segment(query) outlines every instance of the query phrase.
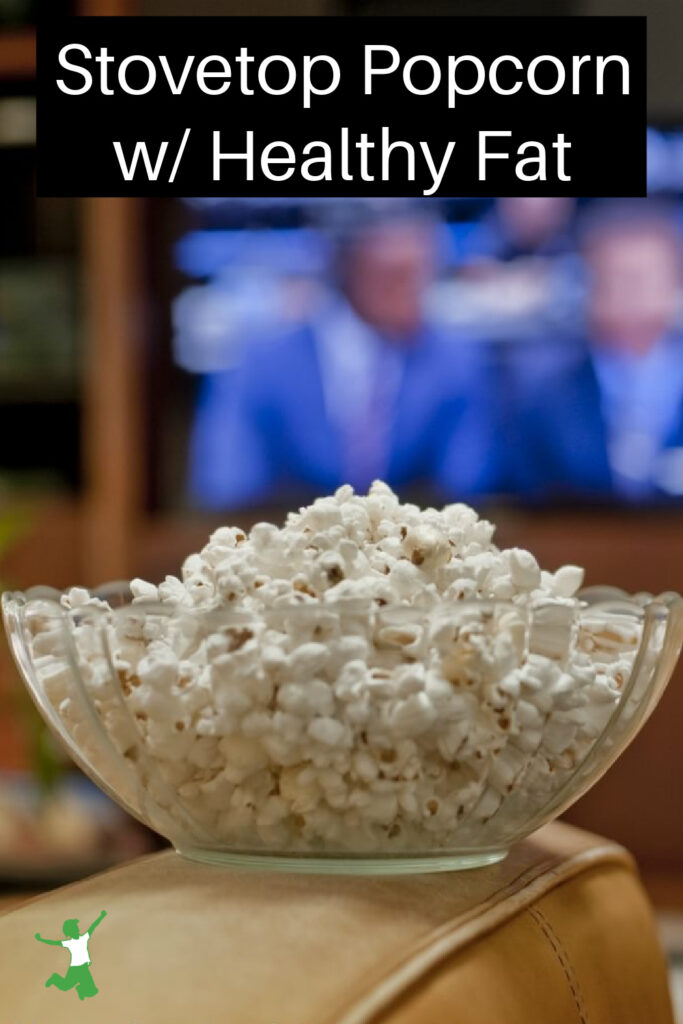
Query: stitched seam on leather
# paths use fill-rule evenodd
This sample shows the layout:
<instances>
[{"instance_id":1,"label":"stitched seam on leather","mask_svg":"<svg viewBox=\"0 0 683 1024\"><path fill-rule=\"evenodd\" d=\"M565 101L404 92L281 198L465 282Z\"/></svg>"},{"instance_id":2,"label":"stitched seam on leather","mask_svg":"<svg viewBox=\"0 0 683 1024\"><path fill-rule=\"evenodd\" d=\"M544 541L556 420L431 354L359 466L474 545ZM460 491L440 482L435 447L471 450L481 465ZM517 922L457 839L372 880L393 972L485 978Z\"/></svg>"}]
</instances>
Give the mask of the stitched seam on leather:
<instances>
[{"instance_id":1,"label":"stitched seam on leather","mask_svg":"<svg viewBox=\"0 0 683 1024\"><path fill-rule=\"evenodd\" d=\"M535 907L527 911L543 933L562 969L573 997L578 1014L580 1024L590 1024L579 985L569 957L565 948L548 919L539 908Z\"/></svg>"},{"instance_id":2,"label":"stitched seam on leather","mask_svg":"<svg viewBox=\"0 0 683 1024\"><path fill-rule=\"evenodd\" d=\"M618 863L628 870L634 871L634 863L630 855L617 844L608 843L585 850L564 861L553 857L524 870L513 881L509 881L481 905L428 933L397 961L376 965L377 977L368 979L366 992L350 1001L341 1001L332 1012L328 1011L320 1019L320 1024L363 1024L375 1018L398 998L401 993L416 984L430 971L473 941L477 941L518 914L523 913L534 900L541 898L557 886L588 870L598 869L608 863ZM526 889L526 896L518 907L500 917L495 917L495 912L504 898L523 881L523 888L515 890L521 895ZM476 933L464 939L462 933L474 919L479 919ZM541 891L534 891L539 883L544 883ZM489 919L482 923L482 916Z\"/></svg>"}]
</instances>

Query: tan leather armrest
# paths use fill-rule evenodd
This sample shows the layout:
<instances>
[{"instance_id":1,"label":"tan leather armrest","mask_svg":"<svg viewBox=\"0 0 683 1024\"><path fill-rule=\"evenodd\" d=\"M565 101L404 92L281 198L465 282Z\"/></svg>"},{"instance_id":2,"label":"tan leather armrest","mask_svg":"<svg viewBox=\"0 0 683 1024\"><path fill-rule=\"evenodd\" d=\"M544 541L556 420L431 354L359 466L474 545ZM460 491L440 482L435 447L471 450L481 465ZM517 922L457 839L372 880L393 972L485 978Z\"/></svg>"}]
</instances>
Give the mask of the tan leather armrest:
<instances>
[{"instance_id":1,"label":"tan leather armrest","mask_svg":"<svg viewBox=\"0 0 683 1024\"><path fill-rule=\"evenodd\" d=\"M103 1024L351 1024L374 1020L408 1024L449 1018L467 1024L671 1024L664 967L646 904L627 852L606 841L557 823L515 848L505 862L478 871L394 878L302 876L233 871L193 864L170 852L142 859L39 898L0 918L0 988L5 1021L72 1024L80 1007L76 993L43 988L52 971L67 971L66 951L37 943L34 932L58 939L65 918L79 917L82 931L104 908L109 913L91 940L92 974L100 992L86 1003L88 1020Z\"/></svg>"},{"instance_id":2,"label":"tan leather armrest","mask_svg":"<svg viewBox=\"0 0 683 1024\"><path fill-rule=\"evenodd\" d=\"M451 1019L463 1024L672 1024L671 1008L662 958L653 930L650 908L636 876L621 865L605 863L574 876L482 939L463 948L424 977L377 1019L386 1024L424 1024Z\"/></svg>"}]
</instances>

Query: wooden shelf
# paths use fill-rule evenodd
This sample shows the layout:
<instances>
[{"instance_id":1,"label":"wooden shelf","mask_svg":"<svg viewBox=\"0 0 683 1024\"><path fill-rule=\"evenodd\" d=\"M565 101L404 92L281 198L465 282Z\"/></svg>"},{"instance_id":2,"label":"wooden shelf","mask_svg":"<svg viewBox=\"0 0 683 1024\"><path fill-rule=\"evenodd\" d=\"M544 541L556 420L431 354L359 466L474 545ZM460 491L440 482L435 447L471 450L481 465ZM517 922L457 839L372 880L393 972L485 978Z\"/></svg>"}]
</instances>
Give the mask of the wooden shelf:
<instances>
[{"instance_id":1,"label":"wooden shelf","mask_svg":"<svg viewBox=\"0 0 683 1024\"><path fill-rule=\"evenodd\" d=\"M4 32L0 31L0 80L23 80L35 78L36 69L36 41L35 32L29 29Z\"/></svg>"}]
</instances>

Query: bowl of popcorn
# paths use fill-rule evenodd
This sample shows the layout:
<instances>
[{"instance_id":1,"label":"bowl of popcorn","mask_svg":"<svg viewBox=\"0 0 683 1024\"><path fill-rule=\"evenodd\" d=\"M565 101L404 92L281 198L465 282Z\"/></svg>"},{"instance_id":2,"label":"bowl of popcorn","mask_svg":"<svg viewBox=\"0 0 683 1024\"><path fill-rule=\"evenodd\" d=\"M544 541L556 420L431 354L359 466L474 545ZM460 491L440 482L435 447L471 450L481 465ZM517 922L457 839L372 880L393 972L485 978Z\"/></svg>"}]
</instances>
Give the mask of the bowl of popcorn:
<instances>
[{"instance_id":1,"label":"bowl of popcorn","mask_svg":"<svg viewBox=\"0 0 683 1024\"><path fill-rule=\"evenodd\" d=\"M169 576L158 586L138 579L89 591L40 588L2 596L6 629L22 677L42 714L83 770L127 811L164 836L185 856L209 862L288 870L393 873L470 868L503 859L511 845L562 812L602 775L641 728L670 678L683 641L683 600L675 594L630 596L613 588L582 588L583 571L574 565L543 572L531 552L494 546L494 527L463 503L424 509L402 502L379 481L363 496L346 486L289 516L281 528L261 522L248 532L226 526L215 531L202 551L186 558L180 578Z\"/></svg>"}]
</instances>

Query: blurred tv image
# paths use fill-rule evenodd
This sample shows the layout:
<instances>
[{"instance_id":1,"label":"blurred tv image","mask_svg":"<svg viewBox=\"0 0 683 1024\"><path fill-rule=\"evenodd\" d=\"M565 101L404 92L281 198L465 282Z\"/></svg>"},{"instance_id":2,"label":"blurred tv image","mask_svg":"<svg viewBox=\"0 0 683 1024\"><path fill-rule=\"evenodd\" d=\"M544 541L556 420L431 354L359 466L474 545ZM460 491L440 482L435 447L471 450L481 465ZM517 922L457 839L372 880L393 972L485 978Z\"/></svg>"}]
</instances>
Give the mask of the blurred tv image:
<instances>
[{"instance_id":1,"label":"blurred tv image","mask_svg":"<svg viewBox=\"0 0 683 1024\"><path fill-rule=\"evenodd\" d=\"M184 199L187 228L176 239L173 258L184 283L172 303L174 361L195 381L184 483L189 503L214 512L304 499L349 482L359 489L382 477L404 494L442 501L505 499L523 502L657 503L683 499L683 326L681 305L683 262L683 135L651 130L649 138L650 193L647 199L504 198L432 200L286 200Z\"/></svg>"}]
</instances>

